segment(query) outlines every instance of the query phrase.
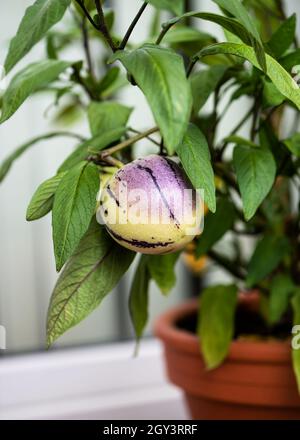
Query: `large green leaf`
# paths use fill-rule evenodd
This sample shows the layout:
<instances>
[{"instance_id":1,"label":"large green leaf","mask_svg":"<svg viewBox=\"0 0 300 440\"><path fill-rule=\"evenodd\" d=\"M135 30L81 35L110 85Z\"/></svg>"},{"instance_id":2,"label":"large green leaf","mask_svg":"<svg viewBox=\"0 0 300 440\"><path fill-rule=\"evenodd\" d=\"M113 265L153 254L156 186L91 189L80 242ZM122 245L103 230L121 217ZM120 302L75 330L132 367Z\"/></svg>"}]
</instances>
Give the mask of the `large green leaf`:
<instances>
[{"instance_id":1,"label":"large green leaf","mask_svg":"<svg viewBox=\"0 0 300 440\"><path fill-rule=\"evenodd\" d=\"M58 272L73 252L82 237L88 228L96 207L96 196L99 189L99 174L98 169L94 164L86 162L81 162L80 164L68 171L62 179L56 191L54 201L52 216L53 238L56 263L56 267Z\"/></svg>"},{"instance_id":2,"label":"large green leaf","mask_svg":"<svg viewBox=\"0 0 300 440\"><path fill-rule=\"evenodd\" d=\"M269 55L266 55L267 69L267 74L277 88L284 96L290 100L300 109L300 90L297 84L289 74L274 58ZM246 59L256 67L260 68L256 58L254 50L249 46L243 44L227 43L220 43L209 46L205 48L195 55L195 58L201 58L209 55L222 54L228 54L237 56Z\"/></svg>"},{"instance_id":3,"label":"large green leaf","mask_svg":"<svg viewBox=\"0 0 300 440\"><path fill-rule=\"evenodd\" d=\"M216 88L220 82L229 66L216 65L200 71L192 75L190 79L192 88L193 102L194 110L197 114L204 105L211 94Z\"/></svg>"},{"instance_id":4,"label":"large green leaf","mask_svg":"<svg viewBox=\"0 0 300 440\"><path fill-rule=\"evenodd\" d=\"M55 24L60 21L71 1L72 0L37 0L34 4L26 9L25 14L21 22L16 35L11 41L8 54L5 61L5 69L7 73L29 52L34 45L42 39L50 28Z\"/></svg>"},{"instance_id":5,"label":"large green leaf","mask_svg":"<svg viewBox=\"0 0 300 440\"><path fill-rule=\"evenodd\" d=\"M50 212L53 206L54 198L57 188L62 179L66 172L62 172L47 180L42 183L37 189L33 196L27 209L26 218L27 221L31 221L36 220L44 216Z\"/></svg>"},{"instance_id":6,"label":"large green leaf","mask_svg":"<svg viewBox=\"0 0 300 440\"><path fill-rule=\"evenodd\" d=\"M48 345L50 345L60 336L69 329L77 324L86 317L100 304L102 300L115 286L131 264L135 254L117 245L108 235L103 227L102 227L93 219L90 227L61 274L55 287L51 300L48 312L47 329L47 337Z\"/></svg>"},{"instance_id":7,"label":"large green leaf","mask_svg":"<svg viewBox=\"0 0 300 440\"><path fill-rule=\"evenodd\" d=\"M202 234L199 238L197 245L196 252L197 257L204 255L216 244L233 225L235 218L235 211L234 207L230 201L225 198L221 198L217 200L217 209L215 214L209 212L205 218L204 229Z\"/></svg>"},{"instance_id":8,"label":"large green leaf","mask_svg":"<svg viewBox=\"0 0 300 440\"><path fill-rule=\"evenodd\" d=\"M46 61L37 62L29 65L14 76L9 85L2 98L2 110L0 123L2 123L11 117L26 99L32 94L57 79L57 78L65 69L71 65L71 63L57 60L44 60Z\"/></svg>"},{"instance_id":9,"label":"large green leaf","mask_svg":"<svg viewBox=\"0 0 300 440\"><path fill-rule=\"evenodd\" d=\"M139 340L141 337L148 320L148 292L149 288L150 276L148 268L147 263L148 256L142 255L138 266L135 273L131 288L129 300L129 307L131 319L133 324L137 340Z\"/></svg>"},{"instance_id":10,"label":"large green leaf","mask_svg":"<svg viewBox=\"0 0 300 440\"><path fill-rule=\"evenodd\" d=\"M292 299L292 303L294 315L293 321L294 325L292 332L294 336L292 342L292 356L293 368L296 378L298 386L298 390L300 394L300 289L296 289L298 290Z\"/></svg>"},{"instance_id":11,"label":"large green leaf","mask_svg":"<svg viewBox=\"0 0 300 440\"><path fill-rule=\"evenodd\" d=\"M152 278L160 289L163 294L167 294L175 285L176 281L175 266L179 256L179 253L171 253L173 254L161 255L157 255L149 256L147 260L148 268L150 272Z\"/></svg>"},{"instance_id":12,"label":"large green leaf","mask_svg":"<svg viewBox=\"0 0 300 440\"><path fill-rule=\"evenodd\" d=\"M235 147L233 157L234 165L243 203L243 208L246 221L247 220L251 219L260 205L267 195L273 186L276 174L276 164L273 155L268 149L256 147L238 145Z\"/></svg>"},{"instance_id":13,"label":"large green leaf","mask_svg":"<svg viewBox=\"0 0 300 440\"><path fill-rule=\"evenodd\" d=\"M186 134L185 134L182 142L177 149L177 153L182 163L184 169L195 189L204 189L204 199L209 209L214 213L216 209L215 188L214 175L212 167L210 154L208 145L205 137L198 127L192 124L189 124Z\"/></svg>"},{"instance_id":14,"label":"large green leaf","mask_svg":"<svg viewBox=\"0 0 300 440\"><path fill-rule=\"evenodd\" d=\"M67 158L60 167L58 171L63 171L68 170L87 158L90 154L89 152L89 148L98 152L102 150L111 144L117 141L124 135L126 131L126 127L119 127L100 134L84 142L77 147Z\"/></svg>"},{"instance_id":15,"label":"large green leaf","mask_svg":"<svg viewBox=\"0 0 300 440\"><path fill-rule=\"evenodd\" d=\"M291 46L293 42L295 37L296 27L296 21L297 17L295 13L283 22L282 24L272 36L268 44L275 58L278 58L283 55L286 51Z\"/></svg>"},{"instance_id":16,"label":"large green leaf","mask_svg":"<svg viewBox=\"0 0 300 440\"><path fill-rule=\"evenodd\" d=\"M150 3L157 8L170 11L177 15L181 15L183 13L184 7L184 0L149 0L148 3Z\"/></svg>"},{"instance_id":17,"label":"large green leaf","mask_svg":"<svg viewBox=\"0 0 300 440\"><path fill-rule=\"evenodd\" d=\"M287 238L269 234L263 237L258 243L251 258L248 268L248 273L246 283L248 287L251 287L269 275L272 271L276 269L285 256L290 252L290 246L289 242Z\"/></svg>"},{"instance_id":18,"label":"large green leaf","mask_svg":"<svg viewBox=\"0 0 300 440\"><path fill-rule=\"evenodd\" d=\"M237 300L237 287L233 285L219 285L205 289L201 295L198 328L198 333L201 350L207 368L212 369L218 367L224 360L227 356L234 332L234 319Z\"/></svg>"},{"instance_id":19,"label":"large green leaf","mask_svg":"<svg viewBox=\"0 0 300 440\"><path fill-rule=\"evenodd\" d=\"M88 109L88 118L91 132L92 136L96 136L117 128L125 126L133 109L116 102L106 101L108 102L92 102Z\"/></svg>"},{"instance_id":20,"label":"large green leaf","mask_svg":"<svg viewBox=\"0 0 300 440\"><path fill-rule=\"evenodd\" d=\"M286 274L278 274L273 278L270 291L269 306L269 317L270 323L274 324L278 322L286 311L288 307L291 294L295 291L295 286L290 276Z\"/></svg>"},{"instance_id":21,"label":"large green leaf","mask_svg":"<svg viewBox=\"0 0 300 440\"><path fill-rule=\"evenodd\" d=\"M173 154L177 146L181 141L186 130L191 111L192 101L190 85L186 77L185 70L182 57L171 50L159 47L154 45L146 44L140 48L130 52L124 51L118 51L112 59L113 60L119 59L134 79L145 95L152 110L155 119L160 129L169 154Z\"/></svg>"},{"instance_id":22,"label":"large green leaf","mask_svg":"<svg viewBox=\"0 0 300 440\"><path fill-rule=\"evenodd\" d=\"M216 3L223 9L227 11L235 17L247 30L251 36L251 44L253 47L258 61L263 70L266 71L267 68L266 63L266 58L262 41L254 20L240 0L212 0Z\"/></svg>"},{"instance_id":23,"label":"large green leaf","mask_svg":"<svg viewBox=\"0 0 300 440\"><path fill-rule=\"evenodd\" d=\"M164 42L169 44L190 43L195 42L199 42L203 43L203 46L209 43L217 42L212 35L197 29L187 26L182 25L178 25L170 29L164 38Z\"/></svg>"}]
</instances>

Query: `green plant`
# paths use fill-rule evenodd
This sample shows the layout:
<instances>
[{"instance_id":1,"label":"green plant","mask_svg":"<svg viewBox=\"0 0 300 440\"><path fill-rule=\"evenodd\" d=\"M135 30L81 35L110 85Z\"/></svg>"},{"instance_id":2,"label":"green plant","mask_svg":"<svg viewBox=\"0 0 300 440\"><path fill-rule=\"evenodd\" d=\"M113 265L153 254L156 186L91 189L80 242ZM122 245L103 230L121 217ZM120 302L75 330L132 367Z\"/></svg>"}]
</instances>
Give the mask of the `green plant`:
<instances>
[{"instance_id":1,"label":"green plant","mask_svg":"<svg viewBox=\"0 0 300 440\"><path fill-rule=\"evenodd\" d=\"M281 0L211 0L220 7L220 14L184 11L184 0L144 2L123 39L116 34L113 25L114 11L104 9L99 0L37 0L26 12L18 31L11 43L5 63L6 73L10 72L38 41L45 38L47 54L45 60L31 64L14 75L1 100L1 124L10 118L27 98L37 92L48 91L58 109L56 119L65 124L66 117L77 115L79 108L88 117L91 134L89 140L71 132L49 133L24 144L1 165L0 174L1 181L15 160L32 145L54 136L72 136L78 140L75 150L63 163L55 176L41 184L28 206L27 221L36 220L52 210L54 251L58 271L64 267L53 293L48 313L48 345L52 344L60 335L83 319L98 306L126 271L135 257L134 253L118 245L95 220L96 198L99 187L99 176L103 184L120 163L132 161L132 146L143 138L150 139L162 155L177 156L194 187L205 189L205 202L209 210L203 234L195 240L197 256L206 255L233 276L234 285L209 287L203 294L199 330L208 367L218 366L225 357L234 332L234 316L239 288L259 289L262 299L262 315L270 328L292 309L296 324L300 313L299 288L300 279L299 180L300 158L300 135L297 131L299 119L300 91L297 84L300 59L296 30L296 15L286 17ZM130 298L130 310L137 337L141 337L147 318L149 281L153 279L165 294L175 283L174 266L179 254L141 256L133 282ZM143 132L127 125L133 108L118 103L117 93L120 88L138 86L146 97L157 125ZM147 43L136 46L129 41L138 20L147 8L148 3L157 9ZM232 104L246 96L245 115L237 119L235 129L219 141L217 135L220 124ZM225 36L223 42L191 25L198 20L207 20L222 26ZM61 59L64 49L82 40L85 60L65 61ZM224 254L220 245L225 234L230 231L231 254ZM95 57L90 45L91 38L103 46L102 58ZM254 251L250 257L243 252L244 236L254 243ZM300 384L300 358L296 350L293 357L296 375ZM160 8L176 16L161 25ZM293 122L282 134L281 127L286 111ZM240 129L250 122L249 137L240 137ZM51 28L62 19L68 9L72 14L65 17L63 28ZM214 108L207 113L202 109L211 96ZM60 108L61 98L67 99L67 106ZM222 183L215 189L215 177ZM152 137L158 131L160 138Z\"/></svg>"}]
</instances>

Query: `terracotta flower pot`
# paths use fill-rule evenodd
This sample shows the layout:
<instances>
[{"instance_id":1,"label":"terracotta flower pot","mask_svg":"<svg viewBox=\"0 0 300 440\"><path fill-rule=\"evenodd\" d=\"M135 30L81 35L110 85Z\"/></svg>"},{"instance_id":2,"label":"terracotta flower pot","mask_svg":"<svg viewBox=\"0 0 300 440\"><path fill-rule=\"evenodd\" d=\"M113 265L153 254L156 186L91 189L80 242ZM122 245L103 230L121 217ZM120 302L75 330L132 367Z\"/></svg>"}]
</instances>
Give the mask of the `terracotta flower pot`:
<instances>
[{"instance_id":1,"label":"terracotta flower pot","mask_svg":"<svg viewBox=\"0 0 300 440\"><path fill-rule=\"evenodd\" d=\"M167 372L171 382L183 389L192 419L300 419L300 399L297 389L296 381L292 369L290 343L277 341L260 341L238 340L232 342L229 355L224 364L215 370L207 371L203 360L196 335L176 327L176 323L184 318L196 313L198 303L194 301L173 309L162 315L155 324L155 334L162 340L164 347ZM254 307L253 298L249 300L244 296L240 296L240 304L247 307Z\"/></svg>"}]
</instances>

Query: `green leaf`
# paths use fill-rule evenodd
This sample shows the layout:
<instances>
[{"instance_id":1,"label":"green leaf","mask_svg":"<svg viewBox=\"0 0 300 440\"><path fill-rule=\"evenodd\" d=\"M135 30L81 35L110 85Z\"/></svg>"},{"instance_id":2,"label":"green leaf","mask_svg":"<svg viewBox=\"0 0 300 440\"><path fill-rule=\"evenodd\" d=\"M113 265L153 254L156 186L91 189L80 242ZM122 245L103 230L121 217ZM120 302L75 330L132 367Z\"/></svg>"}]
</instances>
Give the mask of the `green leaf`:
<instances>
[{"instance_id":1,"label":"green leaf","mask_svg":"<svg viewBox=\"0 0 300 440\"><path fill-rule=\"evenodd\" d=\"M115 286L131 264L135 254L116 244L108 235L103 227L102 227L93 219L87 232L67 264L60 276L53 292L48 312L47 327L47 337L48 345L51 345L55 340L69 329L76 325L90 314L100 304L102 300Z\"/></svg>"},{"instance_id":2,"label":"green leaf","mask_svg":"<svg viewBox=\"0 0 300 440\"><path fill-rule=\"evenodd\" d=\"M285 97L279 92L277 88L270 80L267 79L263 81L264 85L263 92L263 103L264 107L271 107L275 106L276 107L280 105L285 101Z\"/></svg>"},{"instance_id":3,"label":"green leaf","mask_svg":"<svg viewBox=\"0 0 300 440\"><path fill-rule=\"evenodd\" d=\"M266 61L266 57L262 41L254 20L240 0L213 0L214 2L234 16L248 31L252 38L251 44L255 52L258 61L264 72L266 72L267 68Z\"/></svg>"},{"instance_id":4,"label":"green leaf","mask_svg":"<svg viewBox=\"0 0 300 440\"><path fill-rule=\"evenodd\" d=\"M215 214L209 212L205 218L204 230L202 234L199 238L197 245L196 252L197 257L204 255L223 237L226 232L232 228L235 218L235 211L234 207L230 201L225 198L221 198L217 200L217 209Z\"/></svg>"},{"instance_id":5,"label":"green leaf","mask_svg":"<svg viewBox=\"0 0 300 440\"><path fill-rule=\"evenodd\" d=\"M157 255L149 256L147 260L147 264L152 278L155 282L163 294L167 294L175 286L176 282L175 266L179 256L179 253L172 253L174 254L161 255Z\"/></svg>"},{"instance_id":6,"label":"green leaf","mask_svg":"<svg viewBox=\"0 0 300 440\"><path fill-rule=\"evenodd\" d=\"M271 324L277 323L281 318L283 314L287 310L291 294L295 291L295 286L291 278L286 274L278 274L273 278L270 291L269 306L269 319Z\"/></svg>"},{"instance_id":7,"label":"green leaf","mask_svg":"<svg viewBox=\"0 0 300 440\"><path fill-rule=\"evenodd\" d=\"M184 0L149 0L148 2L157 8L170 11L177 15L181 15L183 13L184 7Z\"/></svg>"},{"instance_id":8,"label":"green leaf","mask_svg":"<svg viewBox=\"0 0 300 440\"><path fill-rule=\"evenodd\" d=\"M281 58L279 61L282 66L290 73L292 73L292 69L296 66L300 64L300 49L298 49L294 51Z\"/></svg>"},{"instance_id":9,"label":"green leaf","mask_svg":"<svg viewBox=\"0 0 300 440\"><path fill-rule=\"evenodd\" d=\"M55 24L61 20L71 0L37 0L32 6L28 7L18 29L16 36L11 41L8 54L5 61L5 69L7 73L30 51L32 47L44 37L49 29Z\"/></svg>"},{"instance_id":10,"label":"green leaf","mask_svg":"<svg viewBox=\"0 0 300 440\"><path fill-rule=\"evenodd\" d=\"M233 160L239 186L243 203L243 207L245 218L248 221L253 217L260 205L271 189L274 183L276 175L276 164L272 153L267 149L239 145L235 147L233 155Z\"/></svg>"},{"instance_id":11,"label":"green leaf","mask_svg":"<svg viewBox=\"0 0 300 440\"><path fill-rule=\"evenodd\" d=\"M258 243L251 258L248 268L248 273L246 283L247 287L251 287L269 275L272 271L276 269L285 256L290 252L290 246L289 242L287 238L268 234L263 237Z\"/></svg>"},{"instance_id":12,"label":"green leaf","mask_svg":"<svg viewBox=\"0 0 300 440\"><path fill-rule=\"evenodd\" d=\"M52 60L44 60L46 61L37 62L29 65L14 76L9 85L2 98L2 110L0 123L2 123L11 117L26 99L32 94L57 79L57 78L67 67L71 66L71 63L62 61Z\"/></svg>"},{"instance_id":13,"label":"green leaf","mask_svg":"<svg viewBox=\"0 0 300 440\"><path fill-rule=\"evenodd\" d=\"M227 355L234 333L234 319L237 301L237 287L233 285L217 285L219 286L210 287L204 290L201 295L200 304L198 329L198 333L201 351L203 355L207 369L212 369L217 367L223 362Z\"/></svg>"},{"instance_id":14,"label":"green leaf","mask_svg":"<svg viewBox=\"0 0 300 440\"><path fill-rule=\"evenodd\" d=\"M300 157L300 133L295 133L292 137L287 139L283 141L284 144L295 156Z\"/></svg>"},{"instance_id":15,"label":"green leaf","mask_svg":"<svg viewBox=\"0 0 300 440\"><path fill-rule=\"evenodd\" d=\"M266 55L267 67L267 74L277 88L285 97L289 99L300 109L300 90L297 84L284 68L273 58L269 55ZM254 51L251 47L243 44L225 43L214 44L200 51L194 58L201 58L210 55L221 54L219 53L234 55L246 59L256 67L261 68L257 62Z\"/></svg>"},{"instance_id":16,"label":"green leaf","mask_svg":"<svg viewBox=\"0 0 300 440\"><path fill-rule=\"evenodd\" d=\"M215 188L214 176L208 144L203 134L198 127L192 124L189 124L186 134L185 134L182 142L177 149L177 153L182 163L184 169L195 189L204 189L204 199L209 209L214 213L216 209Z\"/></svg>"},{"instance_id":17,"label":"green leaf","mask_svg":"<svg viewBox=\"0 0 300 440\"><path fill-rule=\"evenodd\" d=\"M161 131L166 146L170 155L174 153L177 146L181 141L186 130L191 111L192 99L190 85L186 77L185 70L182 57L171 50L152 45L148 44L130 52L124 51L118 51L111 60L119 59L134 79L145 95L152 110L155 119Z\"/></svg>"},{"instance_id":18,"label":"green leaf","mask_svg":"<svg viewBox=\"0 0 300 440\"><path fill-rule=\"evenodd\" d=\"M38 187L31 200L27 210L26 217L26 221L31 221L36 220L48 214L51 210L53 206L54 198L57 188L62 179L65 174L66 173L62 172L49 179L45 181Z\"/></svg>"},{"instance_id":19,"label":"green leaf","mask_svg":"<svg viewBox=\"0 0 300 440\"><path fill-rule=\"evenodd\" d=\"M90 154L89 151L89 147L96 151L100 151L102 150L111 144L117 141L124 135L126 131L126 127L118 127L120 128L113 129L92 138L84 142L77 147L67 158L60 167L58 171L64 171L74 167L76 165L87 158Z\"/></svg>"},{"instance_id":20,"label":"green leaf","mask_svg":"<svg viewBox=\"0 0 300 440\"><path fill-rule=\"evenodd\" d=\"M108 102L92 102L88 109L88 118L91 132L93 137L106 132L126 125L128 121L129 117L132 112L133 108L130 108L116 102L106 101Z\"/></svg>"},{"instance_id":21,"label":"green leaf","mask_svg":"<svg viewBox=\"0 0 300 440\"><path fill-rule=\"evenodd\" d=\"M142 255L139 264L135 273L131 288L129 300L129 309L131 318L134 328L137 340L138 341L142 336L143 332L148 320L148 292L149 288L150 276L148 268L147 263L148 256Z\"/></svg>"},{"instance_id":22,"label":"green leaf","mask_svg":"<svg viewBox=\"0 0 300 440\"><path fill-rule=\"evenodd\" d=\"M210 67L207 69L198 72L192 75L190 79L191 81L193 100L193 104L195 113L198 113L204 105L212 92L214 92L223 77L225 73L228 69L228 66L216 65Z\"/></svg>"},{"instance_id":23,"label":"green leaf","mask_svg":"<svg viewBox=\"0 0 300 440\"><path fill-rule=\"evenodd\" d=\"M297 289L296 293L293 297L291 302L293 307L294 317L293 322L295 327L291 330L294 335L292 342L292 356L293 368L296 378L298 386L298 390L300 394L300 341L299 337L300 327L300 289Z\"/></svg>"},{"instance_id":24,"label":"green leaf","mask_svg":"<svg viewBox=\"0 0 300 440\"><path fill-rule=\"evenodd\" d=\"M59 271L70 256L87 230L96 207L96 196L99 189L99 174L98 169L94 164L86 162L81 162L80 164L68 171L61 181L56 191L53 208L52 215L53 239L57 271Z\"/></svg>"},{"instance_id":25,"label":"green leaf","mask_svg":"<svg viewBox=\"0 0 300 440\"><path fill-rule=\"evenodd\" d=\"M202 42L203 44L212 43L216 41L212 35L197 29L187 26L179 25L174 27L168 31L164 38L164 42L170 44L188 43L195 42Z\"/></svg>"},{"instance_id":26,"label":"green leaf","mask_svg":"<svg viewBox=\"0 0 300 440\"><path fill-rule=\"evenodd\" d=\"M297 18L296 14L295 13L281 24L281 25L273 35L268 44L275 58L279 58L281 56L287 51L294 41L296 29L296 24Z\"/></svg>"}]
</instances>

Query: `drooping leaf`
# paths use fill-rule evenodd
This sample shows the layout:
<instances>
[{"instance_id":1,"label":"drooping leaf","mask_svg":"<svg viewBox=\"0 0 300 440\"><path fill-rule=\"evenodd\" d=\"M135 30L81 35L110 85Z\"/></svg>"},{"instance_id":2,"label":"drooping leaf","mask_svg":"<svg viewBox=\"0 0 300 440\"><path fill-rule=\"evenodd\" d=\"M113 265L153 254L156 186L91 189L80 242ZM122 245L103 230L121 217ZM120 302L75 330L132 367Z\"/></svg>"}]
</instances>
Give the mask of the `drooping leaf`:
<instances>
[{"instance_id":1,"label":"drooping leaf","mask_svg":"<svg viewBox=\"0 0 300 440\"><path fill-rule=\"evenodd\" d=\"M116 244L108 235L103 227L102 227L93 219L89 228L61 274L53 292L48 312L47 327L47 337L48 345L50 345L59 337L69 329L77 324L91 313L100 304L102 300L115 286L131 264L135 254Z\"/></svg>"},{"instance_id":2,"label":"drooping leaf","mask_svg":"<svg viewBox=\"0 0 300 440\"><path fill-rule=\"evenodd\" d=\"M212 167L210 154L208 145L205 137L198 127L192 124L189 124L186 134L185 134L182 142L177 149L177 153L182 163L184 169L195 189L204 189L204 199L209 208L213 212L215 212L216 208L214 175Z\"/></svg>"},{"instance_id":3,"label":"drooping leaf","mask_svg":"<svg viewBox=\"0 0 300 440\"><path fill-rule=\"evenodd\" d=\"M56 191L52 213L53 240L56 263L56 268L59 271L77 246L80 240L87 230L96 207L96 196L99 189L99 174L98 169L94 164L86 162L82 162L67 172L63 177Z\"/></svg>"},{"instance_id":4,"label":"drooping leaf","mask_svg":"<svg viewBox=\"0 0 300 440\"><path fill-rule=\"evenodd\" d=\"M2 98L2 110L0 123L2 123L11 117L26 99L32 94L56 80L60 73L62 73L67 67L71 66L71 63L57 60L44 60L46 61L36 62L29 65L16 74L11 81Z\"/></svg>"},{"instance_id":5,"label":"drooping leaf","mask_svg":"<svg viewBox=\"0 0 300 440\"><path fill-rule=\"evenodd\" d=\"M296 28L296 21L297 17L296 14L292 14L287 20L285 20L273 35L268 44L275 58L278 58L283 55L292 44L294 40L295 36Z\"/></svg>"},{"instance_id":6,"label":"drooping leaf","mask_svg":"<svg viewBox=\"0 0 300 440\"><path fill-rule=\"evenodd\" d=\"M170 44L174 45L182 43L203 42L203 44L212 43L216 41L212 35L197 29L187 26L182 25L178 25L173 27L167 33L164 38L164 43Z\"/></svg>"},{"instance_id":7,"label":"drooping leaf","mask_svg":"<svg viewBox=\"0 0 300 440\"><path fill-rule=\"evenodd\" d=\"M67 158L60 167L58 171L64 171L74 167L76 165L87 158L90 154L89 151L89 147L96 151L101 151L112 143L117 141L124 135L126 131L126 127L118 127L118 128L110 130L104 133L94 137L84 142L77 147Z\"/></svg>"},{"instance_id":8,"label":"drooping leaf","mask_svg":"<svg viewBox=\"0 0 300 440\"><path fill-rule=\"evenodd\" d=\"M285 140L284 139L284 144L295 156L300 157L300 133L295 133L293 136Z\"/></svg>"},{"instance_id":9,"label":"drooping leaf","mask_svg":"<svg viewBox=\"0 0 300 440\"><path fill-rule=\"evenodd\" d=\"M290 245L288 239L285 237L267 234L259 241L256 247L249 263L248 269L248 273L246 283L248 287L251 287L269 275L272 271L276 269L283 259L290 251Z\"/></svg>"},{"instance_id":10,"label":"drooping leaf","mask_svg":"<svg viewBox=\"0 0 300 440\"><path fill-rule=\"evenodd\" d=\"M38 187L31 200L27 209L26 218L27 221L31 221L36 220L44 216L50 212L53 206L54 198L57 188L62 179L66 172L62 172L49 179L45 181Z\"/></svg>"},{"instance_id":11,"label":"drooping leaf","mask_svg":"<svg viewBox=\"0 0 300 440\"><path fill-rule=\"evenodd\" d=\"M204 105L211 94L216 88L220 82L229 66L216 65L208 68L209 69L202 70L196 73L191 76L191 81L193 100L193 104L194 110L197 114Z\"/></svg>"},{"instance_id":12,"label":"drooping leaf","mask_svg":"<svg viewBox=\"0 0 300 440\"><path fill-rule=\"evenodd\" d=\"M259 64L264 71L267 71L266 57L263 44L259 33L254 20L252 16L248 12L246 8L240 0L212 0L217 4L223 9L227 11L235 17L247 30L251 36L251 44L253 48L257 58Z\"/></svg>"},{"instance_id":13,"label":"drooping leaf","mask_svg":"<svg viewBox=\"0 0 300 440\"><path fill-rule=\"evenodd\" d=\"M235 147L233 157L234 165L241 194L245 219L250 220L271 189L274 183L276 174L276 164L272 153L267 149L263 148L238 145Z\"/></svg>"},{"instance_id":14,"label":"drooping leaf","mask_svg":"<svg viewBox=\"0 0 300 440\"><path fill-rule=\"evenodd\" d=\"M215 214L209 212L205 218L204 230L202 234L199 238L197 245L196 252L197 257L204 255L222 238L227 231L231 229L235 219L235 210L233 205L225 198L219 198L217 201L217 209Z\"/></svg>"},{"instance_id":15,"label":"drooping leaf","mask_svg":"<svg viewBox=\"0 0 300 440\"><path fill-rule=\"evenodd\" d=\"M291 278L286 274L278 274L273 278L270 291L269 306L269 319L271 324L277 323L281 318L283 314L287 310L291 294L295 291L295 286Z\"/></svg>"},{"instance_id":16,"label":"drooping leaf","mask_svg":"<svg viewBox=\"0 0 300 440\"><path fill-rule=\"evenodd\" d=\"M184 5L184 0L149 0L148 4L149 3L150 3L157 8L170 11L177 15L181 15L183 13Z\"/></svg>"},{"instance_id":17,"label":"drooping leaf","mask_svg":"<svg viewBox=\"0 0 300 440\"><path fill-rule=\"evenodd\" d=\"M155 45L146 44L140 48L130 52L124 51L118 51L111 60L119 59L132 76L145 95L152 110L155 119L160 129L169 154L173 154L177 146L181 141L186 130L191 111L192 101L190 85L186 77L183 61L182 57L177 54L172 50L159 47Z\"/></svg>"},{"instance_id":18,"label":"drooping leaf","mask_svg":"<svg viewBox=\"0 0 300 440\"><path fill-rule=\"evenodd\" d=\"M139 340L142 336L143 332L148 320L148 292L150 279L150 275L149 270L147 264L147 256L142 255L138 266L135 273L130 292L129 302L129 306L130 314L137 340Z\"/></svg>"},{"instance_id":19,"label":"drooping leaf","mask_svg":"<svg viewBox=\"0 0 300 440\"><path fill-rule=\"evenodd\" d=\"M152 278L160 289L163 294L167 294L175 285L176 281L175 266L179 256L178 252L173 254L161 255L154 255L148 257L147 262L148 268Z\"/></svg>"},{"instance_id":20,"label":"drooping leaf","mask_svg":"<svg viewBox=\"0 0 300 440\"><path fill-rule=\"evenodd\" d=\"M299 393L300 391L300 334L300 291L298 288L295 294L292 299L292 304L294 315L293 321L294 325L292 331L293 335L292 344L292 353L293 369L296 377Z\"/></svg>"},{"instance_id":21,"label":"drooping leaf","mask_svg":"<svg viewBox=\"0 0 300 440\"><path fill-rule=\"evenodd\" d=\"M116 102L108 101L106 102L92 102L88 109L88 118L91 132L92 136L96 136L117 128L125 126L133 109Z\"/></svg>"},{"instance_id":22,"label":"drooping leaf","mask_svg":"<svg viewBox=\"0 0 300 440\"><path fill-rule=\"evenodd\" d=\"M16 35L11 41L8 53L5 62L5 69L7 73L30 51L33 46L43 38L51 27L61 20L67 8L70 4L71 0L37 0L34 4L26 9L25 14L21 22Z\"/></svg>"},{"instance_id":23,"label":"drooping leaf","mask_svg":"<svg viewBox=\"0 0 300 440\"><path fill-rule=\"evenodd\" d=\"M234 332L234 318L237 301L237 287L233 285L217 285L204 290L201 296L200 305L198 327L198 333L201 350L207 368L212 369L218 367L224 360L227 356Z\"/></svg>"},{"instance_id":24,"label":"drooping leaf","mask_svg":"<svg viewBox=\"0 0 300 440\"><path fill-rule=\"evenodd\" d=\"M267 74L271 80L280 92L300 109L300 90L297 84L289 74L274 58L269 55L266 55L267 69ZM200 51L194 58L201 58L208 55L223 54L228 54L237 56L243 58L253 64L255 67L260 68L255 56L254 50L249 46L243 44L227 43L219 43L207 47Z\"/></svg>"}]
</instances>

